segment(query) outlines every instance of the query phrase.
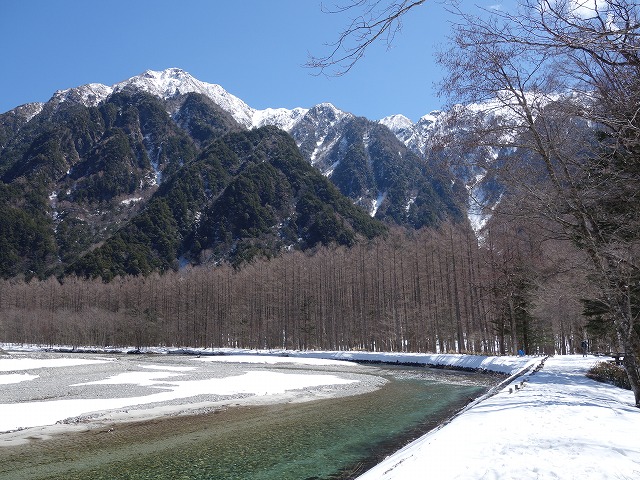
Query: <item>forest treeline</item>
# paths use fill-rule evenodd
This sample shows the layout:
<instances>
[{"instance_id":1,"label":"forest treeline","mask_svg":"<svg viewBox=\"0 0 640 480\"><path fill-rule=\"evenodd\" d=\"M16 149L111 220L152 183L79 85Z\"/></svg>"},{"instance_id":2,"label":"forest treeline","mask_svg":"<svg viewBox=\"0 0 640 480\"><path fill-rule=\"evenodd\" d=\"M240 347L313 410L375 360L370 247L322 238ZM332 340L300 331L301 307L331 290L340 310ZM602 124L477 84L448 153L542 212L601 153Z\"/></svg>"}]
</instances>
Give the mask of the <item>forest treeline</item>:
<instances>
[{"instance_id":1,"label":"forest treeline","mask_svg":"<svg viewBox=\"0 0 640 480\"><path fill-rule=\"evenodd\" d=\"M578 252L566 242L540 242L524 228L507 224L487 229L480 242L469 228L448 224L439 229L399 230L352 247L324 246L310 252L292 251L273 259L256 260L238 270L228 265L200 267L162 274L117 277L110 282L77 278L0 282L0 338L7 342L78 346L171 346L310 349L434 352L513 353L542 354L575 352L584 336L584 318L578 297L586 295Z\"/></svg>"}]
</instances>

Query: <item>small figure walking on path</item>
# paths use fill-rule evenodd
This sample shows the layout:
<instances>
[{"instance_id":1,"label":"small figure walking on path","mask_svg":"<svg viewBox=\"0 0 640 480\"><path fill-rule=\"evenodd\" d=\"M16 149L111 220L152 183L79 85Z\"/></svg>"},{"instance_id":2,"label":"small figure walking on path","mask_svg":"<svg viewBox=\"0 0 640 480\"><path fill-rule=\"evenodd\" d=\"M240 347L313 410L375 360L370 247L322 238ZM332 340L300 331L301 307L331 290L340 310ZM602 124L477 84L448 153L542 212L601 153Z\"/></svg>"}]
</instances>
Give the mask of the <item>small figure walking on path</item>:
<instances>
[{"instance_id":1,"label":"small figure walking on path","mask_svg":"<svg viewBox=\"0 0 640 480\"><path fill-rule=\"evenodd\" d=\"M588 342L585 340L583 340L581 344L581 345L583 352L583 357L586 357L588 352Z\"/></svg>"}]
</instances>

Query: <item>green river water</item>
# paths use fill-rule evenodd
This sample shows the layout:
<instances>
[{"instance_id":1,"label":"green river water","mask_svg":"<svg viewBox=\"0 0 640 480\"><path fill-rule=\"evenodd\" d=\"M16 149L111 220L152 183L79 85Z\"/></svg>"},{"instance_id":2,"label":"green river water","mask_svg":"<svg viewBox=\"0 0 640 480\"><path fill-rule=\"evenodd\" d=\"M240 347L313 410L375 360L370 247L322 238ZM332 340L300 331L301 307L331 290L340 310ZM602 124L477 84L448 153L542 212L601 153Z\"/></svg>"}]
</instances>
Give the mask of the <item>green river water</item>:
<instances>
[{"instance_id":1,"label":"green river water","mask_svg":"<svg viewBox=\"0 0 640 480\"><path fill-rule=\"evenodd\" d=\"M38 479L91 480L165 480L289 480L353 478L414 438L436 426L473 398L486 391L491 381L479 374L423 373L429 369L382 368L389 381L382 389L362 395L300 403L230 408L214 413L118 425L111 430L76 433L12 448L11 455L0 462L0 479L23 480Z\"/></svg>"}]
</instances>

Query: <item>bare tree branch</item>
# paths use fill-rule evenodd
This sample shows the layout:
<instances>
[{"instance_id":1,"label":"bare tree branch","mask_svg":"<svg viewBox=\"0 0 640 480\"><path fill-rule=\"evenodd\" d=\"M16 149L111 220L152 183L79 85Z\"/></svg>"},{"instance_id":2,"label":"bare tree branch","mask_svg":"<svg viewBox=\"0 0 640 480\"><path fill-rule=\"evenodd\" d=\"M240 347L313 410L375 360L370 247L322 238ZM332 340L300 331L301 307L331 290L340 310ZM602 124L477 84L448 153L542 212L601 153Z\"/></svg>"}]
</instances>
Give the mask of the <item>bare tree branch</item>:
<instances>
[{"instance_id":1,"label":"bare tree branch","mask_svg":"<svg viewBox=\"0 0 640 480\"><path fill-rule=\"evenodd\" d=\"M334 43L328 45L332 50L325 56L317 57L310 55L305 66L315 70L320 74L335 76L341 76L349 72L353 67L364 55L369 46L379 41L384 41L389 48L392 44L396 35L402 29L402 17L416 7L424 4L427 0L404 0L390 3L386 0L350 0L348 4L338 5L331 10L322 8L324 12L330 14L343 14L347 12L358 12L351 20L349 26L342 32Z\"/></svg>"}]
</instances>

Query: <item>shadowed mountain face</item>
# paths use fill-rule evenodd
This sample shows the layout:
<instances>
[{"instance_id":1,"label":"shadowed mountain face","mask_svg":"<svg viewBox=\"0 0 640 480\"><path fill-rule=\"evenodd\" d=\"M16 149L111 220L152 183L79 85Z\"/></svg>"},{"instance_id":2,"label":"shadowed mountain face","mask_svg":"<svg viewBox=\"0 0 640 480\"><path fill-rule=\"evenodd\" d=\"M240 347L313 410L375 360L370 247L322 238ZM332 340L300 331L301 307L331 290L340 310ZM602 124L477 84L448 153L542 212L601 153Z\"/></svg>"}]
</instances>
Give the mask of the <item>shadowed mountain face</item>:
<instances>
[{"instance_id":1,"label":"shadowed mountain face","mask_svg":"<svg viewBox=\"0 0 640 480\"><path fill-rule=\"evenodd\" d=\"M376 218L397 224L417 228L428 226L436 226L445 219L463 220L466 201L466 192L463 183L455 179L443 163L429 162L406 146L384 125L337 111L333 106L321 105L311 109L290 131L306 158L335 184L341 192Z\"/></svg>"},{"instance_id":2,"label":"shadowed mountain face","mask_svg":"<svg viewBox=\"0 0 640 480\"><path fill-rule=\"evenodd\" d=\"M397 139L386 126L340 111L328 103L305 109L256 111L215 85L206 84L175 68L164 72L149 72L111 87L94 84L56 93L48 103L24 105L0 116L0 250L0 276L7 277L72 273L109 279L116 275L145 273L192 264L227 261L239 264L256 256L273 256L286 249L305 249L320 244L352 245L359 238L370 238L386 230L381 222L417 227L436 225L444 219L464 220L465 191L461 182L455 181L448 170L427 162Z\"/></svg>"}]
</instances>

